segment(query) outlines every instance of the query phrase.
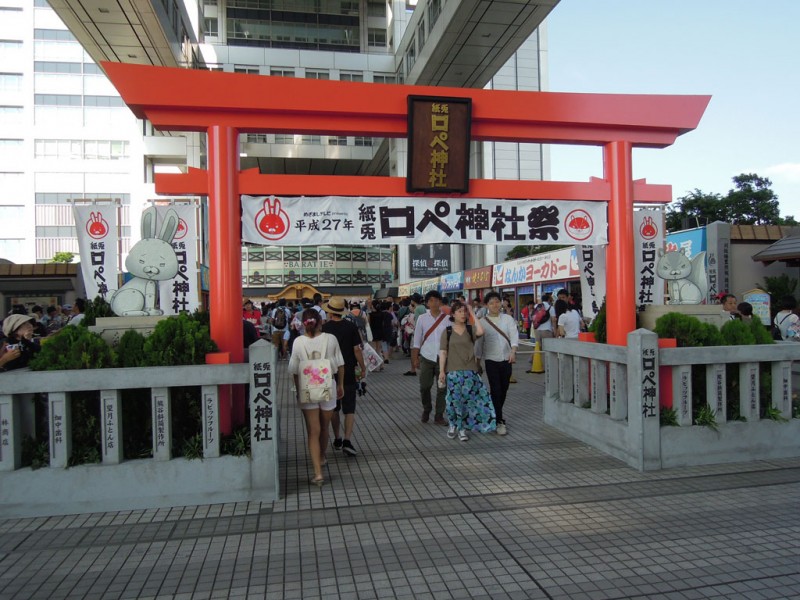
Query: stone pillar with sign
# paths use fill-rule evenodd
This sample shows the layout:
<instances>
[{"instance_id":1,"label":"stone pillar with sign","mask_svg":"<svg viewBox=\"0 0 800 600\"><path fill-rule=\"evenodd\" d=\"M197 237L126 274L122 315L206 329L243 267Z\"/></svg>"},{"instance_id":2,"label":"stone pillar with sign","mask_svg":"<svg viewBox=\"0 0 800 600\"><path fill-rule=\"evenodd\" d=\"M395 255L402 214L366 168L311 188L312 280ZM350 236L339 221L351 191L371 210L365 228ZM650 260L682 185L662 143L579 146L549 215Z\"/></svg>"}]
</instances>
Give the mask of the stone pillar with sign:
<instances>
[{"instance_id":1,"label":"stone pillar with sign","mask_svg":"<svg viewBox=\"0 0 800 600\"><path fill-rule=\"evenodd\" d=\"M70 394L66 392L49 392L48 398L50 421L50 466L54 468L66 468L72 449L71 428L71 401Z\"/></svg>"},{"instance_id":2,"label":"stone pillar with sign","mask_svg":"<svg viewBox=\"0 0 800 600\"><path fill-rule=\"evenodd\" d=\"M102 464L119 464L124 460L123 449L123 439L121 415L122 404L120 390L100 390L100 400L102 415Z\"/></svg>"},{"instance_id":3,"label":"stone pillar with sign","mask_svg":"<svg viewBox=\"0 0 800 600\"><path fill-rule=\"evenodd\" d=\"M19 404L14 402L14 395L4 394L0 396L0 471L12 471L21 467L21 426Z\"/></svg>"},{"instance_id":4,"label":"stone pillar with sign","mask_svg":"<svg viewBox=\"0 0 800 600\"><path fill-rule=\"evenodd\" d=\"M171 443L172 437L170 388L151 388L153 434L153 459L165 461L171 459Z\"/></svg>"},{"instance_id":5,"label":"stone pillar with sign","mask_svg":"<svg viewBox=\"0 0 800 600\"><path fill-rule=\"evenodd\" d=\"M629 438L632 444L641 444L637 450L638 467L641 471L661 469L660 421L658 391L659 370L658 365L658 338L656 334L644 329L637 329L627 335L628 374L627 383L629 404L628 409L628 418Z\"/></svg>"},{"instance_id":6,"label":"stone pillar with sign","mask_svg":"<svg viewBox=\"0 0 800 600\"><path fill-rule=\"evenodd\" d=\"M279 414L277 394L277 377L275 347L265 340L260 340L249 347L250 380L251 474L252 488L260 494L264 494L264 500L277 500L279 496Z\"/></svg>"}]
</instances>

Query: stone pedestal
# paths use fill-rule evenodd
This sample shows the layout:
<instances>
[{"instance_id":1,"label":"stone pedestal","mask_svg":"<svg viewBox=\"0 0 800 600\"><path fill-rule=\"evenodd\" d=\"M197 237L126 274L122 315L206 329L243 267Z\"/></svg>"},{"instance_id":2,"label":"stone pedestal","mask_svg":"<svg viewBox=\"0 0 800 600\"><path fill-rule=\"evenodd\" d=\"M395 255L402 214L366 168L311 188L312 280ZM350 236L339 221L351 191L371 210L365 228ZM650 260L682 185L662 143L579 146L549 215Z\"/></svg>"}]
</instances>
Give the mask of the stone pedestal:
<instances>
[{"instance_id":1,"label":"stone pedestal","mask_svg":"<svg viewBox=\"0 0 800 600\"><path fill-rule=\"evenodd\" d=\"M166 315L160 316L148 316L114 317L98 318L95 325L89 327L89 330L100 335L112 348L117 347L122 336L127 330L135 330L147 337L155 328L159 321L170 317Z\"/></svg>"}]
</instances>

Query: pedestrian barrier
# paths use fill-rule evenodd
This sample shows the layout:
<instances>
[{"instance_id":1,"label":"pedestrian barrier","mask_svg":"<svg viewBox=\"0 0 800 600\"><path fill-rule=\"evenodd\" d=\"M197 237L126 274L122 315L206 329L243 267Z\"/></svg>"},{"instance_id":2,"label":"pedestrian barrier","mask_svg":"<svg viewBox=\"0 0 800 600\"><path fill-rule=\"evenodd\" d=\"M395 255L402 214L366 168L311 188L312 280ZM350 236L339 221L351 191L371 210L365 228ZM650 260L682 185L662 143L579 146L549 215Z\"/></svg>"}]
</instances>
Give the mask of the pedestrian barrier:
<instances>
[{"instance_id":1,"label":"pedestrian barrier","mask_svg":"<svg viewBox=\"0 0 800 600\"><path fill-rule=\"evenodd\" d=\"M4 373L0 410L0 517L56 514L252 500L272 501L278 499L278 402L274 347L262 340L249 348L249 363L238 364L32 372L25 370ZM172 411L170 398L172 387L199 386L201 390L203 460L173 458L171 446ZM101 463L67 467L72 448L72 421L70 393L88 390L99 391L101 422ZM250 384L250 456L221 456L219 389L234 384ZM152 459L124 460L122 446L123 418L121 390L149 388L152 419ZM22 437L34 432L34 394L46 394L49 437L49 468L20 468Z\"/></svg>"},{"instance_id":2,"label":"pedestrian barrier","mask_svg":"<svg viewBox=\"0 0 800 600\"><path fill-rule=\"evenodd\" d=\"M544 418L546 423L641 470L800 456L800 419L792 418L792 363L800 360L800 344L784 343L766 345L693 348L659 348L657 335L640 328L628 335L626 347L561 339L545 339L545 381ZM707 415L714 414L702 425L693 424L692 399L708 402ZM672 397L664 399L659 381L660 367L671 367ZM692 365L705 369L705 389L692 390ZM727 414L729 380L734 381L730 393L736 394L737 421ZM677 426L661 426L662 398L664 410L673 409ZM761 371L768 373L771 384L771 397L762 398ZM768 418L762 418L762 405L769 405ZM738 376L730 379L728 369L738 369Z\"/></svg>"}]
</instances>

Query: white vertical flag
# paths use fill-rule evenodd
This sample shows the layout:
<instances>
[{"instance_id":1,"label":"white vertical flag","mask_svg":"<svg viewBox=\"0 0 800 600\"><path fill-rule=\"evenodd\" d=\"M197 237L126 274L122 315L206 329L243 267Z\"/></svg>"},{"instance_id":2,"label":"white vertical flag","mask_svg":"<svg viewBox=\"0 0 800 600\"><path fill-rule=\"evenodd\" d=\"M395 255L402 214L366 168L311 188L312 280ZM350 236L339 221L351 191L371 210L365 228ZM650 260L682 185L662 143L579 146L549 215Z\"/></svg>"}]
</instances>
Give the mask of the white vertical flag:
<instances>
[{"instance_id":1,"label":"white vertical flag","mask_svg":"<svg viewBox=\"0 0 800 600\"><path fill-rule=\"evenodd\" d=\"M178 261L179 269L174 278L159 283L160 306L165 314L177 314L183 311L192 312L200 306L199 293L199 280L197 246L197 206L193 203L177 203L173 205L160 205L156 207L159 223L163 222L167 211L171 209L175 210L179 218L179 225L172 243Z\"/></svg>"},{"instance_id":2,"label":"white vertical flag","mask_svg":"<svg viewBox=\"0 0 800 600\"><path fill-rule=\"evenodd\" d=\"M599 246L581 245L576 247L576 251L580 273L582 304L582 309L585 317L592 319L596 316L605 299L606 291L606 246Z\"/></svg>"},{"instance_id":3,"label":"white vertical flag","mask_svg":"<svg viewBox=\"0 0 800 600\"><path fill-rule=\"evenodd\" d=\"M637 296L636 301L641 310L644 305L651 304L664 305L664 281L656 276L656 269L658 258L658 251L664 248L665 236L664 211L656 209L642 209L634 211L634 230L635 272Z\"/></svg>"},{"instance_id":4,"label":"white vertical flag","mask_svg":"<svg viewBox=\"0 0 800 600\"><path fill-rule=\"evenodd\" d=\"M119 246L118 225L118 207L114 204L93 205L89 204L73 204L73 212L79 249L81 267L87 299L92 300L98 295L109 301L111 296L118 286L118 250Z\"/></svg>"}]
</instances>

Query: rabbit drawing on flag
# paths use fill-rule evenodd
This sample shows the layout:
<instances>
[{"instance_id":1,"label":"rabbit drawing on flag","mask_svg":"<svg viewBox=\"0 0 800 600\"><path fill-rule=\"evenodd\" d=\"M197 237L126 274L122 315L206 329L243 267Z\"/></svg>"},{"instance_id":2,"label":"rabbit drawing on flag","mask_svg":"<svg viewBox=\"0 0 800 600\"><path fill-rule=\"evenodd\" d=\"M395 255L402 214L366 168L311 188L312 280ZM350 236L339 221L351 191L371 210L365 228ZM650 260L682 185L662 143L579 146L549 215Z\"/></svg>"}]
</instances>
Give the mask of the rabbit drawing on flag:
<instances>
[{"instance_id":1,"label":"rabbit drawing on flag","mask_svg":"<svg viewBox=\"0 0 800 600\"><path fill-rule=\"evenodd\" d=\"M111 308L117 316L136 316L163 315L159 305L158 288L159 282L171 279L177 274L179 266L176 255L171 243L178 229L179 217L173 209L167 211L160 231L157 236L156 207L150 207L143 212L141 221L142 239L131 248L125 263L127 270L134 277L114 293L111 299Z\"/></svg>"}]
</instances>

